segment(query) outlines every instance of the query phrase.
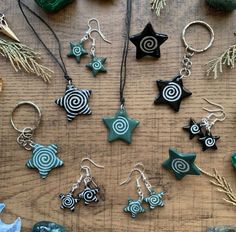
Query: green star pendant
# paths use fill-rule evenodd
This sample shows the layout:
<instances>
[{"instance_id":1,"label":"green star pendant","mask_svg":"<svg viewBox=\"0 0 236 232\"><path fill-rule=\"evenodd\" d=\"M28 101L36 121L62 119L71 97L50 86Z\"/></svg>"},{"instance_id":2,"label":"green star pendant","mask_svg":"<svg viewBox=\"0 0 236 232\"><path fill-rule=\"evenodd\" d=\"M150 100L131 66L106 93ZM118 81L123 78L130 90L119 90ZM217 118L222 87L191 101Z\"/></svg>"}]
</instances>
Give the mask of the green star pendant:
<instances>
[{"instance_id":1,"label":"green star pendant","mask_svg":"<svg viewBox=\"0 0 236 232\"><path fill-rule=\"evenodd\" d=\"M104 72L108 72L107 71L104 66L105 63L107 58L92 56L92 58L90 62L85 66L89 69L90 69L93 74L94 78L98 73Z\"/></svg>"},{"instance_id":2,"label":"green star pendant","mask_svg":"<svg viewBox=\"0 0 236 232\"><path fill-rule=\"evenodd\" d=\"M132 140L132 134L134 129L139 125L139 121L136 120L128 117L128 115L125 109L120 109L116 114L114 117L107 117L103 118L103 121L109 130L108 139L109 142L112 142L116 140L122 140L128 143L129 144L131 144Z\"/></svg>"},{"instance_id":3,"label":"green star pendant","mask_svg":"<svg viewBox=\"0 0 236 232\"><path fill-rule=\"evenodd\" d=\"M199 175L201 174L199 169L198 168L194 163L194 162L196 158L196 154L194 153L190 153L182 154L178 152L177 151L176 149L172 148L170 148L169 151L169 159L165 161L162 165L165 169L168 169L172 171L177 179L181 180L185 175Z\"/></svg>"},{"instance_id":4,"label":"green star pendant","mask_svg":"<svg viewBox=\"0 0 236 232\"><path fill-rule=\"evenodd\" d=\"M82 42L78 43L70 43L70 49L71 49L68 55L68 57L75 57L78 63L80 62L81 57L88 54L84 47L84 43Z\"/></svg>"},{"instance_id":5,"label":"green star pendant","mask_svg":"<svg viewBox=\"0 0 236 232\"><path fill-rule=\"evenodd\" d=\"M128 202L127 206L123 209L124 211L125 212L130 213L132 217L132 218L136 218L137 215L141 213L144 213L145 211L145 210L142 206L142 201L140 200L133 200L130 198L128 198Z\"/></svg>"}]
</instances>

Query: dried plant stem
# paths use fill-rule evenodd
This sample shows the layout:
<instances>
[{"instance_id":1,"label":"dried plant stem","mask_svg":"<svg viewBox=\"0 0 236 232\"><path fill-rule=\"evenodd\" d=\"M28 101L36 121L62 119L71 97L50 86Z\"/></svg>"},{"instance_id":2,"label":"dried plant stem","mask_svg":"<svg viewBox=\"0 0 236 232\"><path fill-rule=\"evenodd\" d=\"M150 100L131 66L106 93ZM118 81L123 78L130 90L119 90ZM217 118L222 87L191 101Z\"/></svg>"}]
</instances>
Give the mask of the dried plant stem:
<instances>
[{"instance_id":1,"label":"dried plant stem","mask_svg":"<svg viewBox=\"0 0 236 232\"><path fill-rule=\"evenodd\" d=\"M160 16L161 11L166 5L166 0L151 0L150 5L151 3L151 8L154 12L155 10L156 15L159 16Z\"/></svg>"},{"instance_id":2,"label":"dried plant stem","mask_svg":"<svg viewBox=\"0 0 236 232\"><path fill-rule=\"evenodd\" d=\"M215 180L210 180L210 181L214 186L218 187L217 190L218 191L224 193L228 198L229 199L223 198L223 200L232 205L236 206L236 198L235 194L232 189L229 183L228 182L223 176L219 175L216 169L214 169L214 173L212 174L209 173L205 171L198 167L199 170L204 174L209 177L213 178Z\"/></svg>"},{"instance_id":3,"label":"dried plant stem","mask_svg":"<svg viewBox=\"0 0 236 232\"><path fill-rule=\"evenodd\" d=\"M231 46L218 57L209 61L207 65L208 67L207 71L206 72L208 77L212 72L214 74L214 78L215 80L218 76L218 74L223 72L223 67L224 65L229 67L234 68L235 67L236 59L236 44Z\"/></svg>"},{"instance_id":4,"label":"dried plant stem","mask_svg":"<svg viewBox=\"0 0 236 232\"><path fill-rule=\"evenodd\" d=\"M25 71L28 73L32 73L35 74L40 77L46 82L50 82L51 74L52 76L53 71L46 67L38 63L38 60L40 60L40 54L35 52L30 48L20 43L13 42L9 42L2 39L0 39L0 55L7 58L8 59L15 70L17 72L23 69Z\"/></svg>"}]
</instances>

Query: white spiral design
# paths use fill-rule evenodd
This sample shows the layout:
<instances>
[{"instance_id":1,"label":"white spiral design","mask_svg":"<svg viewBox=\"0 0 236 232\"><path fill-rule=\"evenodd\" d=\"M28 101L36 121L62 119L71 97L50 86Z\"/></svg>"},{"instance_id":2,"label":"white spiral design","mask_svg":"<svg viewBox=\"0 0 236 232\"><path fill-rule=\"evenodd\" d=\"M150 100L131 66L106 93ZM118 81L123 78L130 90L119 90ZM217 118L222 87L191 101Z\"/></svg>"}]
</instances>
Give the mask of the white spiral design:
<instances>
[{"instance_id":1,"label":"white spiral design","mask_svg":"<svg viewBox=\"0 0 236 232\"><path fill-rule=\"evenodd\" d=\"M155 206L164 204L162 202L162 201L161 197L157 195L153 195L149 197L149 201L150 205Z\"/></svg>"},{"instance_id":2,"label":"white spiral design","mask_svg":"<svg viewBox=\"0 0 236 232\"><path fill-rule=\"evenodd\" d=\"M62 206L65 208L71 209L72 208L75 206L76 202L73 196L71 195L73 194L68 194L62 198Z\"/></svg>"},{"instance_id":3,"label":"white spiral design","mask_svg":"<svg viewBox=\"0 0 236 232\"><path fill-rule=\"evenodd\" d=\"M94 70L100 70L102 67L102 63L100 61L96 61L92 63L92 66Z\"/></svg>"},{"instance_id":4,"label":"white spiral design","mask_svg":"<svg viewBox=\"0 0 236 232\"><path fill-rule=\"evenodd\" d=\"M84 201L89 202L93 202L97 200L97 195L96 197L97 191L95 190L85 190L83 194Z\"/></svg>"},{"instance_id":5,"label":"white spiral design","mask_svg":"<svg viewBox=\"0 0 236 232\"><path fill-rule=\"evenodd\" d=\"M205 145L208 147L213 147L215 144L215 139L213 138L207 138L205 141Z\"/></svg>"},{"instance_id":6,"label":"white spiral design","mask_svg":"<svg viewBox=\"0 0 236 232\"><path fill-rule=\"evenodd\" d=\"M164 99L169 102L174 102L179 100L182 95L182 90L180 86L176 83L172 82L170 82L163 90L162 94Z\"/></svg>"},{"instance_id":7,"label":"white spiral design","mask_svg":"<svg viewBox=\"0 0 236 232\"><path fill-rule=\"evenodd\" d=\"M200 127L196 124L195 124L191 126L190 130L192 134L198 134L200 131Z\"/></svg>"},{"instance_id":8,"label":"white spiral design","mask_svg":"<svg viewBox=\"0 0 236 232\"><path fill-rule=\"evenodd\" d=\"M80 46L76 46L72 48L74 49L72 51L75 56L80 56L82 53L81 47Z\"/></svg>"},{"instance_id":9,"label":"white spiral design","mask_svg":"<svg viewBox=\"0 0 236 232\"><path fill-rule=\"evenodd\" d=\"M143 38L140 43L140 48L143 52L148 53L153 53L154 51L158 46L158 42L156 38L152 36L147 36Z\"/></svg>"},{"instance_id":10,"label":"white spiral design","mask_svg":"<svg viewBox=\"0 0 236 232\"><path fill-rule=\"evenodd\" d=\"M130 212L134 214L136 214L140 212L140 204L137 202L133 202L129 207Z\"/></svg>"},{"instance_id":11,"label":"white spiral design","mask_svg":"<svg viewBox=\"0 0 236 232\"><path fill-rule=\"evenodd\" d=\"M185 160L178 158L177 158L173 160L171 165L173 170L177 173L186 173L190 170L190 166Z\"/></svg>"},{"instance_id":12,"label":"white spiral design","mask_svg":"<svg viewBox=\"0 0 236 232\"><path fill-rule=\"evenodd\" d=\"M118 119L114 121L114 123L112 125L113 130L116 134L120 135L124 135L129 129L129 124L128 120L124 117L120 116L118 116Z\"/></svg>"}]
</instances>

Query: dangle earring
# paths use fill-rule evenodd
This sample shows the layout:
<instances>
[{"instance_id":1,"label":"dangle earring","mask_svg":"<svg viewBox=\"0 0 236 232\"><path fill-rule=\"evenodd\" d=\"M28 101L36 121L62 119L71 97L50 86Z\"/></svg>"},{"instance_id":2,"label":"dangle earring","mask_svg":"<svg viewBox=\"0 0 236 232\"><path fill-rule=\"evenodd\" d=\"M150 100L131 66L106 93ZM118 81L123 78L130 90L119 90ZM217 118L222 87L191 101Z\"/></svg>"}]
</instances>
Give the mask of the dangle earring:
<instances>
[{"instance_id":1,"label":"dangle earring","mask_svg":"<svg viewBox=\"0 0 236 232\"><path fill-rule=\"evenodd\" d=\"M209 49L212 45L214 40L214 32L210 25L203 21L194 21L186 25L182 33L182 38L186 51L186 53L183 58L182 63L183 67L179 72L179 73L174 79L170 81L158 80L156 81L159 92L159 94L155 100L154 102L156 105L165 104L169 105L174 111L178 112L180 107L181 102L183 99L192 95L192 93L184 87L183 83L183 79L188 78L191 76L192 63L191 59L195 53L200 53L204 52ZM185 38L187 29L191 27L193 25L199 25L197 24L204 26L210 33L210 41L208 45L204 48L202 49L198 49L194 48L190 45L188 43Z\"/></svg>"},{"instance_id":2,"label":"dangle earring","mask_svg":"<svg viewBox=\"0 0 236 232\"><path fill-rule=\"evenodd\" d=\"M104 168L104 166L101 166L95 163L95 162L88 158L83 158L81 162L81 171L82 173L80 177L77 181L72 187L69 193L65 194L60 194L59 196L61 200L61 208L64 209L69 209L74 212L75 206L80 200L83 200L85 205L89 205L91 203L96 203L99 201L98 196L97 196L100 191L100 189L95 182L93 177L92 176L91 171L89 166L82 166L82 162L88 161L92 163L95 167L100 168ZM82 183L84 184L84 190L80 192L75 196L74 194L75 190L79 189Z\"/></svg>"},{"instance_id":3,"label":"dangle earring","mask_svg":"<svg viewBox=\"0 0 236 232\"><path fill-rule=\"evenodd\" d=\"M57 157L58 150L58 146L55 144L51 144L47 146L42 145L34 142L33 140L33 136L34 132L39 125L42 117L39 107L32 102L28 101L23 101L19 103L18 103L14 109L13 109L11 117L11 123L13 127L16 131L20 133L19 137L17 138L17 142L24 148L29 151L32 151L32 158L27 161L26 166L29 168L33 168L38 170L40 175L42 178L46 178L48 174L51 170L55 168L60 167L63 165L63 161ZM38 119L34 127L26 127L22 129L19 129L16 125L14 121L14 115L17 109L24 105L28 105L33 107L37 111L38 115Z\"/></svg>"},{"instance_id":4,"label":"dangle earring","mask_svg":"<svg viewBox=\"0 0 236 232\"><path fill-rule=\"evenodd\" d=\"M224 113L224 108L220 105L210 101L209 100L204 98L205 101L210 104L217 107L217 109L212 109L202 108L209 113L209 115L201 119L200 122L196 122L194 119L190 118L189 124L183 127L183 129L187 131L189 133L190 139L192 139L196 136L200 137L198 139L202 146L202 150L204 151L208 149L212 149L216 150L217 149L216 142L221 138L218 136L213 136L211 132L212 127L214 126L216 122L220 121L221 122L225 120L226 116L225 111Z\"/></svg>"},{"instance_id":5,"label":"dangle earring","mask_svg":"<svg viewBox=\"0 0 236 232\"><path fill-rule=\"evenodd\" d=\"M120 185L122 185L128 183L131 179L133 172L139 172L140 176L136 180L137 192L139 196L139 200L132 200L130 197L128 200L128 205L124 208L124 212L129 212L134 219L139 213L142 213L146 211L142 205L143 202L146 202L149 206L150 209L154 209L158 206L162 207L164 206L163 195L164 197L164 192L159 192L159 193L155 191L149 181L145 175L145 172L144 167L142 163L137 163L130 173L127 180L121 183ZM144 195L142 191L140 183L141 178L143 182L149 193L149 197L144 197ZM138 166L142 166L142 170L138 168Z\"/></svg>"},{"instance_id":6,"label":"dangle earring","mask_svg":"<svg viewBox=\"0 0 236 232\"><path fill-rule=\"evenodd\" d=\"M111 44L111 42L105 38L105 37L101 31L100 28L100 26L97 27L100 29L94 29L90 31L89 36L92 41L91 50L90 49L91 60L86 66L93 74L94 78L98 73L103 72L107 72L106 68L104 66L105 63L107 58L101 57L97 57L96 54L96 39L90 35L94 32L97 32L105 42ZM97 20L97 22L99 26L99 22Z\"/></svg>"}]
</instances>

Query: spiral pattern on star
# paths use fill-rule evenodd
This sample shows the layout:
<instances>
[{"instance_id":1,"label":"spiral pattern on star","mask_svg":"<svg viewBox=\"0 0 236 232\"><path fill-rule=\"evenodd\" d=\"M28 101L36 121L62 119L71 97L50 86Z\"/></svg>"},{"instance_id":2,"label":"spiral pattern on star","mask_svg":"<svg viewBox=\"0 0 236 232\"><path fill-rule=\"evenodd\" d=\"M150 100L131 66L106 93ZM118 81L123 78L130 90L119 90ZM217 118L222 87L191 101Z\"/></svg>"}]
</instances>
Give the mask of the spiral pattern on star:
<instances>
[{"instance_id":1,"label":"spiral pattern on star","mask_svg":"<svg viewBox=\"0 0 236 232\"><path fill-rule=\"evenodd\" d=\"M158 46L158 42L156 38L152 36L147 36L143 38L140 42L140 48L143 52L148 53L153 53Z\"/></svg>"},{"instance_id":2,"label":"spiral pattern on star","mask_svg":"<svg viewBox=\"0 0 236 232\"><path fill-rule=\"evenodd\" d=\"M124 135L129 129L129 124L128 120L124 117L120 116L118 116L117 120L115 120L112 126L114 132L119 135Z\"/></svg>"},{"instance_id":3,"label":"spiral pattern on star","mask_svg":"<svg viewBox=\"0 0 236 232\"><path fill-rule=\"evenodd\" d=\"M176 83L172 82L170 82L163 90L162 94L164 99L169 102L174 102L179 100L182 94L182 90L180 86Z\"/></svg>"},{"instance_id":4,"label":"spiral pattern on star","mask_svg":"<svg viewBox=\"0 0 236 232\"><path fill-rule=\"evenodd\" d=\"M188 173L186 172L190 171L190 165L185 160L178 158L177 158L173 160L171 164L173 170L177 173Z\"/></svg>"}]
</instances>

